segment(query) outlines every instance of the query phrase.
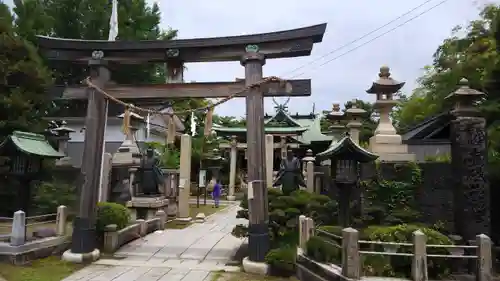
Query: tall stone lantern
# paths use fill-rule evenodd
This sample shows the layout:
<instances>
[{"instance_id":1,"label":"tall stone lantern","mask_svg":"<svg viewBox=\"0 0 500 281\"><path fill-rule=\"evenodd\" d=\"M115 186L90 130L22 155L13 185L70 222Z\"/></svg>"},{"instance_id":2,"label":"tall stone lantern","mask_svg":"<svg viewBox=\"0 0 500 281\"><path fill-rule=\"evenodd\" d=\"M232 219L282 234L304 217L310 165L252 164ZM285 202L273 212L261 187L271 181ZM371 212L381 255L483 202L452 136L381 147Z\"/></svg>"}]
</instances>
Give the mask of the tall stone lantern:
<instances>
[{"instance_id":1,"label":"tall stone lantern","mask_svg":"<svg viewBox=\"0 0 500 281\"><path fill-rule=\"evenodd\" d=\"M143 117L133 112L125 112L117 116L119 118L124 119L124 128L125 140L121 145L118 150L113 156L113 161L112 159L113 166L138 166L140 163L142 155L135 139L135 135L141 125L144 121Z\"/></svg>"},{"instance_id":2,"label":"tall stone lantern","mask_svg":"<svg viewBox=\"0 0 500 281\"><path fill-rule=\"evenodd\" d=\"M402 137L398 135L394 127L390 118L390 114L394 106L398 104L398 100L394 99L395 94L404 86L405 82L399 82L390 77L391 73L389 67L383 65L380 69L379 78L377 81L373 82L371 87L365 92L376 95L376 101L374 105L375 110L379 113L379 123L372 138L370 138L369 145L370 152L376 153L381 161L415 161L415 155L409 154L407 146L402 143Z\"/></svg>"},{"instance_id":3,"label":"tall stone lantern","mask_svg":"<svg viewBox=\"0 0 500 281\"><path fill-rule=\"evenodd\" d=\"M71 128L67 127L65 121L62 121L60 126L52 130L53 131L57 133L57 137L58 149L59 152L65 155L64 157L56 160L56 165L59 166L70 166L71 164L71 159L68 155L67 146L68 146L68 142L70 139L70 133L72 133L76 131Z\"/></svg>"}]
</instances>

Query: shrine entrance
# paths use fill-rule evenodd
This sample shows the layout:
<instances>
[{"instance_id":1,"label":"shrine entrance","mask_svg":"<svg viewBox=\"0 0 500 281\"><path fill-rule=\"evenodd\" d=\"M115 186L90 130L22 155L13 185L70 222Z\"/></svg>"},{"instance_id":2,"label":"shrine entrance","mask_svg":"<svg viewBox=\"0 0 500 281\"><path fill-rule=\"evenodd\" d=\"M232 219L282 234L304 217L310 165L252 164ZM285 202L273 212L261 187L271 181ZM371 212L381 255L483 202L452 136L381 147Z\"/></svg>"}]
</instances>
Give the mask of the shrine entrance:
<instances>
[{"instance_id":1,"label":"shrine entrance","mask_svg":"<svg viewBox=\"0 0 500 281\"><path fill-rule=\"evenodd\" d=\"M168 116L173 114L143 108L137 105L132 105L123 101L129 99L140 100L145 102L149 100L181 98L224 98L217 105L234 97L246 97L248 156L248 180L253 183L253 198L250 202L251 208L249 234L250 251L249 256L250 261L262 261L269 248L269 238L267 232L267 203L266 170L263 114L263 96L309 96L311 92L311 83L310 79L300 80L291 80L284 83L275 77L262 77L262 69L266 59L305 56L310 55L314 43L321 42L326 28L326 23L293 30L262 34L216 38L158 41L143 41L129 42L125 41L75 40L38 36L38 45L41 52L48 60L82 63L90 67L90 77L83 81L87 85L81 86L58 87L52 94L66 100L83 100L88 99L85 138L84 157L81 170L83 181L79 213L74 220L74 229L71 249L66 256L79 256L71 260L95 257L95 206L101 178L101 167L107 105L106 100L121 104L128 110L138 114L145 113ZM214 62L217 61L240 61L245 70L245 80L232 82L183 83L184 64L191 62ZM168 76L167 83L154 85L117 85L110 81L110 70L108 66L111 62L115 64L133 64L166 63ZM191 181L191 137L184 134L181 138L181 161L179 185L180 191L180 201L189 199L189 185ZM206 107L175 113L178 115L189 114L195 111L207 112L214 109Z\"/></svg>"}]
</instances>

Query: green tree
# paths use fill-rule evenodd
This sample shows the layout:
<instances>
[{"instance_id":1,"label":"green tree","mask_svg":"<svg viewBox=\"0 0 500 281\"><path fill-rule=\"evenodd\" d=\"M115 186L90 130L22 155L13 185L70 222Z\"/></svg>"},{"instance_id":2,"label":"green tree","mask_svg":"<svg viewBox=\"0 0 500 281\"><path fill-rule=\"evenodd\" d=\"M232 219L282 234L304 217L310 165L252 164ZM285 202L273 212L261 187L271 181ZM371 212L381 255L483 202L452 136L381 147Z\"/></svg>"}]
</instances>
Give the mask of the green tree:
<instances>
[{"instance_id":1,"label":"green tree","mask_svg":"<svg viewBox=\"0 0 500 281\"><path fill-rule=\"evenodd\" d=\"M468 79L471 86L488 94L488 98L481 103L481 108L490 125L495 122L500 111L500 93L497 86L493 86L492 82L494 70L499 68L499 57L496 48L497 42L495 35L497 19L500 14L500 5L488 5L481 11L479 19L471 21L467 26L458 26L453 29L450 38L444 40L434 53L432 65L425 67L425 74L418 79L419 86L413 92L395 111L393 116L397 121L398 126L402 129L410 127L426 118L450 108L450 103L444 98L457 89L458 81L464 77Z\"/></svg>"},{"instance_id":2,"label":"green tree","mask_svg":"<svg viewBox=\"0 0 500 281\"><path fill-rule=\"evenodd\" d=\"M0 119L0 136L3 138L10 134L13 130L36 131L41 131L46 128L46 124L42 119L52 108L51 102L45 93L47 88L51 85L52 81L50 71L45 67L34 46L15 33L13 26L13 18L8 8L5 4L0 2Z\"/></svg>"},{"instance_id":3,"label":"green tree","mask_svg":"<svg viewBox=\"0 0 500 281\"><path fill-rule=\"evenodd\" d=\"M102 40L107 39L109 31L109 21L111 13L111 1L93 0L69 0L65 1L51 0L14 0L14 7L16 32L25 38L33 42L38 35L75 39ZM150 6L143 0L135 0L133 1L120 1L118 12L119 31L118 40L169 40L177 36L177 31L172 29L164 30L160 28L161 13L157 4ZM147 65L122 65L113 68L112 78L115 82L123 84L144 83L157 83L165 81L164 65L158 64L149 64ZM76 84L88 75L87 70L83 67L70 62L50 63L56 71L57 83Z\"/></svg>"}]
</instances>

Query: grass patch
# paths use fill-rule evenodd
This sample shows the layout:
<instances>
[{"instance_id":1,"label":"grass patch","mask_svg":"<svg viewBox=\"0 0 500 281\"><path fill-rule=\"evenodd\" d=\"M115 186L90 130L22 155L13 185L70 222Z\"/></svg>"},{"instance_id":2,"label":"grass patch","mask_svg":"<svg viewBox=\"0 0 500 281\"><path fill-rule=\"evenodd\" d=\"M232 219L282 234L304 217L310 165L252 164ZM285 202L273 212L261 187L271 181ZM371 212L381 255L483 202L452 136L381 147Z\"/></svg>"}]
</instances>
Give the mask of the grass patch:
<instances>
[{"instance_id":1,"label":"grass patch","mask_svg":"<svg viewBox=\"0 0 500 281\"><path fill-rule=\"evenodd\" d=\"M23 266L17 266L10 264L0 263L0 275L9 281L59 281L65 278L74 272L84 267L85 265L70 263L60 260L60 257L47 257L49 258L40 259Z\"/></svg>"},{"instance_id":2,"label":"grass patch","mask_svg":"<svg viewBox=\"0 0 500 281\"><path fill-rule=\"evenodd\" d=\"M214 272L216 273L212 273L210 281L295 281L299 280L294 277L288 278L282 278L267 276L263 276L250 274L241 272L236 273L232 273Z\"/></svg>"}]
</instances>

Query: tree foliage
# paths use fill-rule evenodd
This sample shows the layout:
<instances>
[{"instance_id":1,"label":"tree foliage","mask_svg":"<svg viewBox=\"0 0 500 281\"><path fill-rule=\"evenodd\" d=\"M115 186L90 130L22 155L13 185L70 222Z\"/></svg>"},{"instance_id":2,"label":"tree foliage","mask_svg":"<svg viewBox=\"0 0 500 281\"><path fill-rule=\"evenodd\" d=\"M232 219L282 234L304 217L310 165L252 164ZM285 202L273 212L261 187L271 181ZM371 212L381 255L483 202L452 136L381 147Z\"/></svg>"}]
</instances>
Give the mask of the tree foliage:
<instances>
[{"instance_id":1,"label":"tree foliage","mask_svg":"<svg viewBox=\"0 0 500 281\"><path fill-rule=\"evenodd\" d=\"M396 109L393 116L397 121L399 127L403 129L420 122L426 118L444 111L450 108L450 103L444 98L457 89L458 81L462 78L468 79L471 87L488 93L488 98L481 103L481 109L490 125L495 122L500 111L500 91L491 83L494 71L499 68L499 57L496 50L497 42L495 35L498 15L500 15L500 5L488 5L481 11L479 19L471 21L467 26L458 26L453 29L451 36L443 41L434 54L432 65L426 66L424 75L418 79L418 86L408 98L404 99L402 104Z\"/></svg>"},{"instance_id":2,"label":"tree foliage","mask_svg":"<svg viewBox=\"0 0 500 281\"><path fill-rule=\"evenodd\" d=\"M13 9L15 14L16 32L32 42L36 42L36 35L43 35L62 38L96 40L104 40L108 38L111 9L111 1L89 0L69 0L65 1L47 0L15 0ZM162 30L160 26L161 14L157 4L149 6L145 0L135 0L133 1L119 1L118 13L119 34L117 40L168 40L174 38L177 34L176 30ZM112 71L112 80L118 83L126 84L141 83L159 83L165 81L164 65L150 64L148 65L111 65ZM88 69L70 62L51 63L51 67L55 69L57 83L77 84L88 75Z\"/></svg>"},{"instance_id":3,"label":"tree foliage","mask_svg":"<svg viewBox=\"0 0 500 281\"><path fill-rule=\"evenodd\" d=\"M13 18L6 4L0 3L0 117L0 136L4 137L10 134L13 130L36 131L42 131L45 127L42 117L47 115L51 109L51 102L47 97L45 93L47 88L51 85L52 81L50 71L45 67L34 46L15 33L13 22Z\"/></svg>"}]
</instances>

